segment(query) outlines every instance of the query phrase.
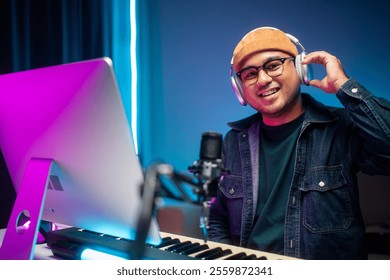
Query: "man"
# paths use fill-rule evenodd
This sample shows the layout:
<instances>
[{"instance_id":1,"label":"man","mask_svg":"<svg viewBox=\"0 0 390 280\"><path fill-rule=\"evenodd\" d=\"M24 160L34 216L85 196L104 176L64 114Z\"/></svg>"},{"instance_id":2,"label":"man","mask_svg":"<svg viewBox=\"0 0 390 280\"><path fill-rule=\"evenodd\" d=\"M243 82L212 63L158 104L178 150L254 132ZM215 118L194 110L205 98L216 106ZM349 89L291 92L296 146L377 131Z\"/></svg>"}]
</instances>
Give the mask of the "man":
<instances>
[{"instance_id":1,"label":"man","mask_svg":"<svg viewBox=\"0 0 390 280\"><path fill-rule=\"evenodd\" d=\"M338 59L325 51L316 51L301 58L291 36L282 31L269 28L259 28L248 33L235 48L232 61L232 67L236 73L233 78L237 79L242 88L241 99L259 112L243 120L230 123L231 129L223 139L223 163L230 173L221 177L215 202L211 205L209 239L217 241L305 259L366 259L363 241L365 228L360 209L356 174L360 171L370 174L390 175L390 102L374 96L355 80L347 77ZM312 63L322 64L326 70L326 76L321 80L311 80L306 83L336 96L346 108L336 108L323 105L307 94L300 92L300 74L295 66L298 58L302 68Z\"/></svg>"}]
</instances>

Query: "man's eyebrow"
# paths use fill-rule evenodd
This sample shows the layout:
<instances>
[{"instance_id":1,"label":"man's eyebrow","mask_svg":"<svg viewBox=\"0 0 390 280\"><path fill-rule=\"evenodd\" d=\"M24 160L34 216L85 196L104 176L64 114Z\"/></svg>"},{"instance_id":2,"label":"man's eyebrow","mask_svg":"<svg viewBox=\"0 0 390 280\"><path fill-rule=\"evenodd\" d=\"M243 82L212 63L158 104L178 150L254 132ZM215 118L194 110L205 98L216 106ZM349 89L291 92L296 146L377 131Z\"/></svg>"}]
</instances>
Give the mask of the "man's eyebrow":
<instances>
[{"instance_id":1,"label":"man's eyebrow","mask_svg":"<svg viewBox=\"0 0 390 280\"><path fill-rule=\"evenodd\" d=\"M267 58L264 62L263 64L268 62L272 60L279 59L283 58L285 56L275 55L277 56L272 56Z\"/></svg>"},{"instance_id":2,"label":"man's eyebrow","mask_svg":"<svg viewBox=\"0 0 390 280\"><path fill-rule=\"evenodd\" d=\"M256 68L265 64L270 61L277 59L280 59L284 57L285 56L276 55L275 56L271 56L265 59L262 64L258 65L248 65L244 67L239 71L241 71L245 69L252 68Z\"/></svg>"}]
</instances>

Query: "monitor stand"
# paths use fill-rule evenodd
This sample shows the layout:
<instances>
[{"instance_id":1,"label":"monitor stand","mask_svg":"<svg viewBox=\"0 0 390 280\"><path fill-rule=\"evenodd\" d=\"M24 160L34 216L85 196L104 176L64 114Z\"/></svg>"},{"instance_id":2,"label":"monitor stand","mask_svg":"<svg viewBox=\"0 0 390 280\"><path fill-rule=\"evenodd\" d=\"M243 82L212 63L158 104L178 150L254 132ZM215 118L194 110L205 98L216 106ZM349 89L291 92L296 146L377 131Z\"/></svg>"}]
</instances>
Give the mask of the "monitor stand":
<instances>
[{"instance_id":1,"label":"monitor stand","mask_svg":"<svg viewBox=\"0 0 390 280\"><path fill-rule=\"evenodd\" d=\"M17 196L7 227L4 237L2 245L0 249L0 259L7 260L27 260L33 258L35 246L37 239L45 198L49 176L53 160L49 159L32 158L28 162ZM19 221L22 216L28 216L31 224L27 227L19 225Z\"/></svg>"}]
</instances>

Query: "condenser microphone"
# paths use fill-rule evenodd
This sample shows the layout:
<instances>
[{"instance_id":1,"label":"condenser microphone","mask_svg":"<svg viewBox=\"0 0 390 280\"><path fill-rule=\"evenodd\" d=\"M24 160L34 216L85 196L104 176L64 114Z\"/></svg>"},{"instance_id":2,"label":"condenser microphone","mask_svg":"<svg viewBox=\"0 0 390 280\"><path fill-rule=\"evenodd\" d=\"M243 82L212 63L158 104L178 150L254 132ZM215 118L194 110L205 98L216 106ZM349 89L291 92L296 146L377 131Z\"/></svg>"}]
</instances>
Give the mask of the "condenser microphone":
<instances>
[{"instance_id":1,"label":"condenser microphone","mask_svg":"<svg viewBox=\"0 0 390 280\"><path fill-rule=\"evenodd\" d=\"M211 181L219 177L221 173L222 169L222 134L215 132L203 132L202 135L200 149L200 160L196 162L198 175L204 180Z\"/></svg>"},{"instance_id":2,"label":"condenser microphone","mask_svg":"<svg viewBox=\"0 0 390 280\"><path fill-rule=\"evenodd\" d=\"M201 199L204 198L210 198L215 196L218 181L220 177L223 173L227 173L223 166L222 159L222 134L215 132L203 132L202 135L200 149L199 160L195 161L193 165L188 168L188 171L194 174L198 178L200 185L203 185L203 189L198 191L198 195Z\"/></svg>"},{"instance_id":3,"label":"condenser microphone","mask_svg":"<svg viewBox=\"0 0 390 280\"><path fill-rule=\"evenodd\" d=\"M212 160L210 161L216 160L221 158L222 144L222 136L220 133L212 132L205 132L203 133L202 134L200 152L200 159L203 160Z\"/></svg>"}]
</instances>

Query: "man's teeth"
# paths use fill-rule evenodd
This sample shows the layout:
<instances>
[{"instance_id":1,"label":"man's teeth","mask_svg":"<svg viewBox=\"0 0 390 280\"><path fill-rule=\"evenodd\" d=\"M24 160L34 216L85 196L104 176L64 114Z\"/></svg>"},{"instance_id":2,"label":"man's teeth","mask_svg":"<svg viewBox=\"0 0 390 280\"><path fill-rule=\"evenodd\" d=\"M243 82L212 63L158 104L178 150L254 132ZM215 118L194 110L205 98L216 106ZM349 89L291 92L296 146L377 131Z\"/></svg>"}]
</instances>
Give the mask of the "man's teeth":
<instances>
[{"instance_id":1,"label":"man's teeth","mask_svg":"<svg viewBox=\"0 0 390 280\"><path fill-rule=\"evenodd\" d=\"M268 91L260 94L260 96L265 97L273 94L277 92L278 90L277 89L273 89L273 90Z\"/></svg>"}]
</instances>

